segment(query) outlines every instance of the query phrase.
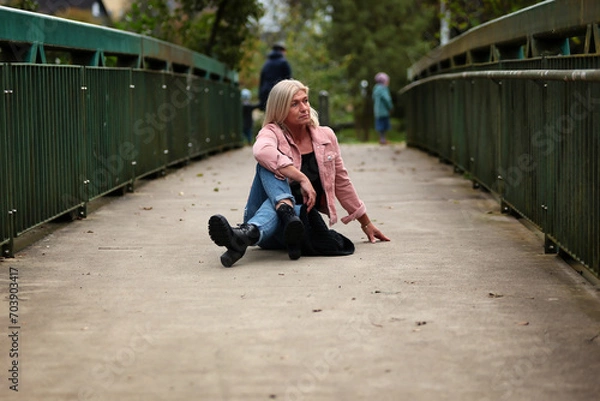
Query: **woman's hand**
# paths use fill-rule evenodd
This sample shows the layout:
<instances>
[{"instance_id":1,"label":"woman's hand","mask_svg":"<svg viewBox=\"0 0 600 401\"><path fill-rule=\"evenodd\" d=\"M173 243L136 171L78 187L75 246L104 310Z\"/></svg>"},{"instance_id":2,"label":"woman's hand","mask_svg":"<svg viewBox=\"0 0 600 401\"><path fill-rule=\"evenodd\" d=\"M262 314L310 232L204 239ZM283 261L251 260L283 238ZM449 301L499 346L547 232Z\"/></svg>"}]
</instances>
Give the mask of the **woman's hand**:
<instances>
[{"instance_id":1,"label":"woman's hand","mask_svg":"<svg viewBox=\"0 0 600 401\"><path fill-rule=\"evenodd\" d=\"M313 187L309 179L304 175L304 179L299 182L301 187L301 191L303 198L303 202L307 207L307 213L315 206L316 200L316 192Z\"/></svg>"},{"instance_id":2,"label":"woman's hand","mask_svg":"<svg viewBox=\"0 0 600 401\"><path fill-rule=\"evenodd\" d=\"M307 213L315 206L316 200L316 192L313 187L308 177L299 170L292 165L287 166L279 169L280 174L287 178L300 184L301 191L303 198L303 202L307 207Z\"/></svg>"},{"instance_id":3,"label":"woman's hand","mask_svg":"<svg viewBox=\"0 0 600 401\"><path fill-rule=\"evenodd\" d=\"M361 225L363 231L367 236L370 243L375 243L377 239L384 241L390 241L390 239L379 230L372 222L366 214L357 219Z\"/></svg>"}]
</instances>

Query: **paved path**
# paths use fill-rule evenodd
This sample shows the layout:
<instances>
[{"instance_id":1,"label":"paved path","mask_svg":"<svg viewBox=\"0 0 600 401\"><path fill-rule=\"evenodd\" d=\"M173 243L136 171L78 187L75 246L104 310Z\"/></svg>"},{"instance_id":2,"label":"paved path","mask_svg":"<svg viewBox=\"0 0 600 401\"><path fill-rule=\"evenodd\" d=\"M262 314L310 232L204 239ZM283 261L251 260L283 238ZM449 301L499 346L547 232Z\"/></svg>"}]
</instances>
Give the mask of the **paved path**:
<instances>
[{"instance_id":1,"label":"paved path","mask_svg":"<svg viewBox=\"0 0 600 401\"><path fill-rule=\"evenodd\" d=\"M286 253L252 249L231 269L222 268L218 260L222 249L213 245L206 232L209 216L219 212L239 223L254 167L249 147L212 156L137 187L136 192L113 200L82 220L67 224L0 265L0 400L52 401L79 400L151 401L156 400L313 400L461 400L552 400L587 401L600 398L600 298L597 289L554 255L544 255L541 237L511 217L500 214L498 203L433 157L401 146L345 145L342 150L351 175L373 219L393 242L368 244L357 223L333 226L356 243L356 253L349 257L288 259ZM9 322L10 282L18 281L18 322ZM7 374L18 379L18 393L11 391ZM18 362L18 373L8 372L14 362Z\"/></svg>"}]
</instances>

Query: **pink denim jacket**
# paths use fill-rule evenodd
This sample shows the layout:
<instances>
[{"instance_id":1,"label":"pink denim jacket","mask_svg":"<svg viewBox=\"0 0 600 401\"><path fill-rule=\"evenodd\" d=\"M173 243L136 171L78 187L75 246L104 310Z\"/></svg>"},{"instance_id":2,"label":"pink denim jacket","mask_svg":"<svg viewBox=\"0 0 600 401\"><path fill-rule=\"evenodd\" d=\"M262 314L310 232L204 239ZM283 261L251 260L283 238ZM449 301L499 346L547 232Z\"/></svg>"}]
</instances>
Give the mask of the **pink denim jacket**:
<instances>
[{"instance_id":1,"label":"pink denim jacket","mask_svg":"<svg viewBox=\"0 0 600 401\"><path fill-rule=\"evenodd\" d=\"M319 211L329 216L330 225L336 224L337 218L335 199L337 198L342 206L349 214L341 220L345 224L366 213L366 206L359 197L350 179L342 159L339 145L334 132L328 127L309 127L313 146L325 195L326 204L316 205ZM258 163L275 174L278 179L286 179L277 171L281 168L293 165L300 170L302 160L300 151L294 142L292 136L276 124L270 123L262 128L258 134L253 149L254 156Z\"/></svg>"}]
</instances>

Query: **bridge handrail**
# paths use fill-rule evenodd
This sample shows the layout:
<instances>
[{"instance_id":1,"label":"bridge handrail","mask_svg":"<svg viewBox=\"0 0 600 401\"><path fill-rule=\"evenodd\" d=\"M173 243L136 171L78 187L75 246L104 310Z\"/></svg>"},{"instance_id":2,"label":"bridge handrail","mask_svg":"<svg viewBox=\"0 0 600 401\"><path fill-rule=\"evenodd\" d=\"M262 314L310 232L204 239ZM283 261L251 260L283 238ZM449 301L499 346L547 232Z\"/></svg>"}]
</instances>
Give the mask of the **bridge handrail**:
<instances>
[{"instance_id":1,"label":"bridge handrail","mask_svg":"<svg viewBox=\"0 0 600 401\"><path fill-rule=\"evenodd\" d=\"M533 80L543 80L573 82L581 81L596 82L600 82L600 70L596 69L555 70L514 70L500 71L496 70L490 71L470 71L454 73L445 73L420 79L405 86L398 92L401 96L417 86L432 82L443 80L449 80L483 78L494 80L512 79Z\"/></svg>"},{"instance_id":2,"label":"bridge handrail","mask_svg":"<svg viewBox=\"0 0 600 401\"><path fill-rule=\"evenodd\" d=\"M560 251L581 263L583 273L600 279L600 164L598 156L600 149L600 48L600 2L593 0L550 0L487 23L458 37L447 45L436 49L411 67L409 74L412 81L399 92L404 105L408 145L420 148L455 166L455 171L465 173L475 187L484 187L500 200L501 211L524 218L544 233L544 248L547 253ZM576 52L571 44L580 46Z\"/></svg>"},{"instance_id":3,"label":"bridge handrail","mask_svg":"<svg viewBox=\"0 0 600 401\"><path fill-rule=\"evenodd\" d=\"M176 45L147 36L97 25L31 12L0 6L0 47L13 58L13 61L46 63L45 49L62 50L78 56L87 55L87 57L75 57L73 64L92 66L104 66L105 57L110 56L117 58L117 68L144 68L191 73L203 77L237 83L237 73L222 63L207 56Z\"/></svg>"},{"instance_id":4,"label":"bridge handrail","mask_svg":"<svg viewBox=\"0 0 600 401\"><path fill-rule=\"evenodd\" d=\"M407 73L409 80L413 80L452 68L461 66L515 59L525 59L553 55L570 55L569 39L576 36L581 37L585 44L583 54L600 54L600 38L598 27L600 12L600 2L585 0L548 0L508 15L480 25L453 39L445 45L435 48L410 67Z\"/></svg>"},{"instance_id":5,"label":"bridge handrail","mask_svg":"<svg viewBox=\"0 0 600 401\"><path fill-rule=\"evenodd\" d=\"M167 169L222 150L243 145L240 95L237 73L215 59L154 38L113 29L0 6L0 250L5 257L13 254L15 239L33 228L62 216L85 217L89 202L110 193L132 191L138 178L163 174Z\"/></svg>"}]
</instances>

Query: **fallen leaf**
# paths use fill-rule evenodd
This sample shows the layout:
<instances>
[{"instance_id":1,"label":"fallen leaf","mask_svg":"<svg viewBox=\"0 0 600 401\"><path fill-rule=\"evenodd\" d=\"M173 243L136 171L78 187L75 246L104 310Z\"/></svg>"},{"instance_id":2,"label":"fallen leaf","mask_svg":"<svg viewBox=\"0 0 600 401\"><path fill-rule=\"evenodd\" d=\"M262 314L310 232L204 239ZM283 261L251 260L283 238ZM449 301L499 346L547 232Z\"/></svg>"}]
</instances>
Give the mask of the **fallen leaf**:
<instances>
[{"instance_id":1,"label":"fallen leaf","mask_svg":"<svg viewBox=\"0 0 600 401\"><path fill-rule=\"evenodd\" d=\"M490 298L500 298L504 296L503 294L499 294L490 292L488 295Z\"/></svg>"},{"instance_id":2,"label":"fallen leaf","mask_svg":"<svg viewBox=\"0 0 600 401\"><path fill-rule=\"evenodd\" d=\"M150 206L151 207L142 207L143 210L148 210L146 211L151 210L154 208Z\"/></svg>"},{"instance_id":3,"label":"fallen leaf","mask_svg":"<svg viewBox=\"0 0 600 401\"><path fill-rule=\"evenodd\" d=\"M317 313L315 312L320 312L323 310L321 309L314 309L311 311Z\"/></svg>"}]
</instances>

